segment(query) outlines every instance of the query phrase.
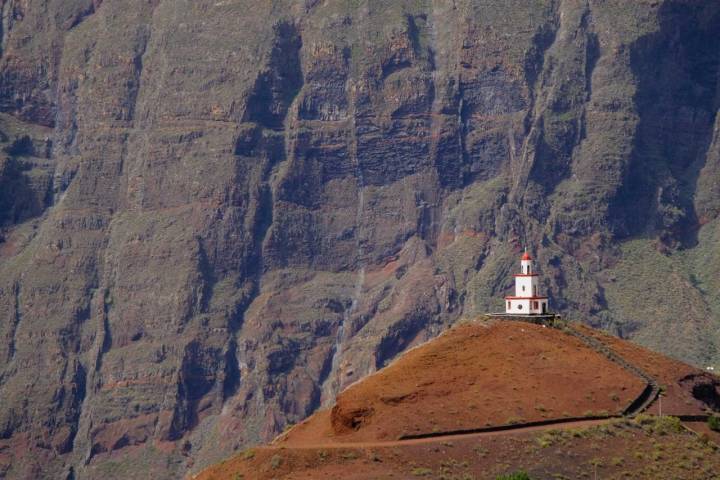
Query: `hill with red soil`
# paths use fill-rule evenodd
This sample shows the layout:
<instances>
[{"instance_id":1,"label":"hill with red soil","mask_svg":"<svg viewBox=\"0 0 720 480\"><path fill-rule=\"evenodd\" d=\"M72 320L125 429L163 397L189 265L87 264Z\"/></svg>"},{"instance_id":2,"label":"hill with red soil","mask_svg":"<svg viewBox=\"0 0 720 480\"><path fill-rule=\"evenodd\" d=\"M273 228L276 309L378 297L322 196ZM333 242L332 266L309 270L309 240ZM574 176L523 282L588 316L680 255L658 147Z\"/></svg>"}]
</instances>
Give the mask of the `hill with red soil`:
<instances>
[{"instance_id":1,"label":"hill with red soil","mask_svg":"<svg viewBox=\"0 0 720 480\"><path fill-rule=\"evenodd\" d=\"M555 328L515 321L481 321L459 325L434 340L409 351L392 364L342 392L332 408L317 413L275 440L270 446L250 450L199 475L202 480L285 478L430 478L463 479L488 478L521 468L533 473L532 478L575 478L603 465L607 477L631 474L643 479L650 475L669 475L677 478L710 478L704 474L720 467L720 455L711 438L701 437L684 427L681 420L692 426L720 405L720 379L706 372L588 328L568 325ZM663 413L681 417L634 416L642 411L650 414L659 410L658 394L662 395ZM703 451L702 459L691 453ZM675 473L690 470L679 477Z\"/></svg>"}]
</instances>

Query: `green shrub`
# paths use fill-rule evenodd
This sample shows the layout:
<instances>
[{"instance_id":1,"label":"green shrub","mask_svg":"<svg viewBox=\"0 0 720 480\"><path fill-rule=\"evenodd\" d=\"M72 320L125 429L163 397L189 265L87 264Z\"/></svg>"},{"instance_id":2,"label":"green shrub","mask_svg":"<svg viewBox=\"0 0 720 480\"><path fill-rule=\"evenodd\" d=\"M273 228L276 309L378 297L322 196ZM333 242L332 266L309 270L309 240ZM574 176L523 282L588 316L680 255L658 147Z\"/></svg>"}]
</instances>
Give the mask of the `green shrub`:
<instances>
[{"instance_id":1,"label":"green shrub","mask_svg":"<svg viewBox=\"0 0 720 480\"><path fill-rule=\"evenodd\" d=\"M423 467L417 467L412 470L412 475L417 476L428 476L433 474L433 472L431 469Z\"/></svg>"},{"instance_id":2,"label":"green shrub","mask_svg":"<svg viewBox=\"0 0 720 480\"><path fill-rule=\"evenodd\" d=\"M653 427L654 432L663 435L673 433L678 433L683 431L682 423L679 418L671 416L662 416L657 419L654 428Z\"/></svg>"},{"instance_id":3,"label":"green shrub","mask_svg":"<svg viewBox=\"0 0 720 480\"><path fill-rule=\"evenodd\" d=\"M712 415L708 418L708 425L711 430L716 431L720 431L720 416Z\"/></svg>"},{"instance_id":4,"label":"green shrub","mask_svg":"<svg viewBox=\"0 0 720 480\"><path fill-rule=\"evenodd\" d=\"M679 418L671 416L664 416L660 417L651 415L640 414L635 417L635 422L647 432L662 435L681 432L683 428Z\"/></svg>"},{"instance_id":5,"label":"green shrub","mask_svg":"<svg viewBox=\"0 0 720 480\"><path fill-rule=\"evenodd\" d=\"M255 457L255 453L254 450L250 449L244 451L240 454L243 459L246 460L251 460Z\"/></svg>"},{"instance_id":6,"label":"green shrub","mask_svg":"<svg viewBox=\"0 0 720 480\"><path fill-rule=\"evenodd\" d=\"M531 480L531 479L527 473L523 471L519 471L513 473L496 477L496 480Z\"/></svg>"}]
</instances>

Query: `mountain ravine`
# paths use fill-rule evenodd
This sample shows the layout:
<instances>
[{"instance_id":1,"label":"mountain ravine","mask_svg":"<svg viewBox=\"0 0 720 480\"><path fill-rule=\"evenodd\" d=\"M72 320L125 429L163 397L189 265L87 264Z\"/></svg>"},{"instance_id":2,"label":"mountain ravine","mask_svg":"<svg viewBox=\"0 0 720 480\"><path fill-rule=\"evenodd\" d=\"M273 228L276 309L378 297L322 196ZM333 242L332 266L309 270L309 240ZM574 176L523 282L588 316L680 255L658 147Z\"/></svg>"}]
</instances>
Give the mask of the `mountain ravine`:
<instances>
[{"instance_id":1,"label":"mountain ravine","mask_svg":"<svg viewBox=\"0 0 720 480\"><path fill-rule=\"evenodd\" d=\"M405 349L435 336L458 319L501 308L519 254L526 245L537 259L552 306L566 318L590 324L702 367L720 362L720 119L720 3L715 0L254 0L1 0L0 66L0 479L179 478L246 446L265 441L333 399L338 390L380 368Z\"/></svg>"}]
</instances>

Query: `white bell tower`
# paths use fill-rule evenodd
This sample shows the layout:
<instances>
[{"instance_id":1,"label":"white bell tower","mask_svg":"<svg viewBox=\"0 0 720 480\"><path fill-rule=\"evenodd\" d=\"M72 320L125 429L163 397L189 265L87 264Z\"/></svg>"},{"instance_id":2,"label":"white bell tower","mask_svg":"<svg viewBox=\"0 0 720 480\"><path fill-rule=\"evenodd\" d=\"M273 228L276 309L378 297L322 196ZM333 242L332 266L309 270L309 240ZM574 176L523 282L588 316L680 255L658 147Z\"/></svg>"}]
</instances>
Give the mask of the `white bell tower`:
<instances>
[{"instance_id":1,"label":"white bell tower","mask_svg":"<svg viewBox=\"0 0 720 480\"><path fill-rule=\"evenodd\" d=\"M533 260L526 250L521 259L521 270L519 274L515 274L515 290L514 295L505 297L506 305L506 313L516 315L535 315L548 313L548 297L539 295L539 280L538 275L534 270Z\"/></svg>"}]
</instances>

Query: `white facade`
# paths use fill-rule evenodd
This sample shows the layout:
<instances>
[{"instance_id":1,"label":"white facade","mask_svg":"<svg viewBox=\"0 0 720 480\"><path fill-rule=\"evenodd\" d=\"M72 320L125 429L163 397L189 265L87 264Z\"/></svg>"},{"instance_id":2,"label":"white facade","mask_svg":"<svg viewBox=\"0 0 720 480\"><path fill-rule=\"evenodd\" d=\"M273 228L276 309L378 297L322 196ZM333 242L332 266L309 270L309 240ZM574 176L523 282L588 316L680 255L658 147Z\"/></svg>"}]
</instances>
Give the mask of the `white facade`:
<instances>
[{"instance_id":1,"label":"white facade","mask_svg":"<svg viewBox=\"0 0 720 480\"><path fill-rule=\"evenodd\" d=\"M526 252L521 259L521 272L515 275L515 292L514 296L509 296L505 298L506 304L506 313L516 315L529 315L549 313L548 306L548 298L540 295L539 288L539 276L535 273L532 259Z\"/></svg>"},{"instance_id":2,"label":"white facade","mask_svg":"<svg viewBox=\"0 0 720 480\"><path fill-rule=\"evenodd\" d=\"M518 297L539 296L539 280L538 276L515 276L515 296Z\"/></svg>"}]
</instances>

